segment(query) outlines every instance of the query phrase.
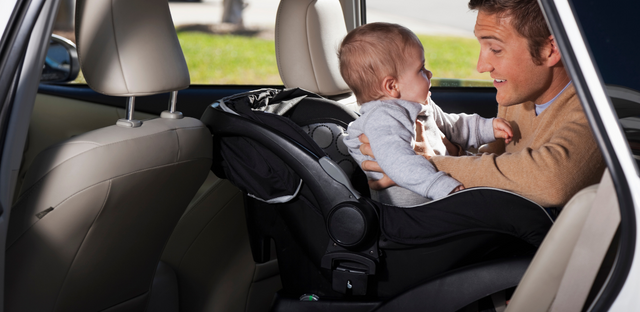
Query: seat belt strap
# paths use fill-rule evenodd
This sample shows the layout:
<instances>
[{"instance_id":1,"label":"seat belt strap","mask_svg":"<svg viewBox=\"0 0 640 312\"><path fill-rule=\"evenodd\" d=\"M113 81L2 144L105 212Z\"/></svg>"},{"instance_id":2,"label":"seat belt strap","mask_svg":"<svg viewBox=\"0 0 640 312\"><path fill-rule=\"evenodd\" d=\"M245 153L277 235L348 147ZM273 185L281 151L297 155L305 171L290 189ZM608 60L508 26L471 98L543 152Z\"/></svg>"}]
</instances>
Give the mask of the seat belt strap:
<instances>
[{"instance_id":1,"label":"seat belt strap","mask_svg":"<svg viewBox=\"0 0 640 312\"><path fill-rule=\"evenodd\" d=\"M550 311L581 311L603 260L620 223L620 213L615 189L610 174L606 169L596 194L595 200L572 253L555 299L551 306Z\"/></svg>"}]
</instances>

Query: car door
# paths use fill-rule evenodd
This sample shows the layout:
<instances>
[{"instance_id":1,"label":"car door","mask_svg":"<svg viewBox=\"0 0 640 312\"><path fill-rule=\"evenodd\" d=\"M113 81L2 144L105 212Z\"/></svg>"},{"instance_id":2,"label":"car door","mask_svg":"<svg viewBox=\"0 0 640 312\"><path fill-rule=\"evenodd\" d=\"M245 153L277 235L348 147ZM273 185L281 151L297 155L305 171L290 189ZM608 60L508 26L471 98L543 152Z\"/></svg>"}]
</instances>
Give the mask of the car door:
<instances>
[{"instance_id":1,"label":"car door","mask_svg":"<svg viewBox=\"0 0 640 312\"><path fill-rule=\"evenodd\" d=\"M613 1L606 4L571 0L540 0L546 16L563 54L563 60L573 80L601 151L609 169L615 190L617 204L610 207L609 214L615 214L619 209L620 219L618 227L602 224L591 229L584 228L581 235L587 235L589 231L604 234L609 226L616 234L611 242L608 252L602 263L598 262L599 272L582 272L581 276L591 274L594 278L588 296L580 297L582 301L571 303L571 299L556 297L556 301L563 300L588 311L636 311L640 305L637 291L640 284L637 229L640 198L640 183L638 167L638 137L640 109L640 63L635 52L640 46L636 34L640 29L635 21L635 14L640 8L637 2ZM564 281L570 289L577 279ZM574 265L580 265L579 261L570 262L568 270ZM588 258L604 256L591 253Z\"/></svg>"},{"instance_id":2,"label":"car door","mask_svg":"<svg viewBox=\"0 0 640 312\"><path fill-rule=\"evenodd\" d=\"M0 247L0 276L4 276L4 265L5 241L13 194L16 184L18 171L20 167L27 134L29 120L42 70L42 65L44 61L53 19L59 1L46 1L42 0L30 1L14 0L16 1L4 1L0 6L0 29L2 36L0 44L0 147L2 154L0 165L0 236L2 237ZM4 288L0 292L0 307L4 306Z\"/></svg>"}]
</instances>

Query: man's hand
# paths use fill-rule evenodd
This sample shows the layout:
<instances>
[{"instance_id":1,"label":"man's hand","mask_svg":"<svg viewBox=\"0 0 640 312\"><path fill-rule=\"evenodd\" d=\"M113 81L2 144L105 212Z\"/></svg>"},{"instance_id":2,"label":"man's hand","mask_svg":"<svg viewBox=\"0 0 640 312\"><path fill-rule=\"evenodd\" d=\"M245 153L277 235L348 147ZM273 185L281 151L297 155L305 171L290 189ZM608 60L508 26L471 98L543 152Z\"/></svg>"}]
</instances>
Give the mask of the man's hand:
<instances>
[{"instance_id":1,"label":"man's hand","mask_svg":"<svg viewBox=\"0 0 640 312\"><path fill-rule=\"evenodd\" d=\"M370 188L375 190L379 190L387 188L397 184L387 176L381 168L377 162L373 161L366 160L361 164L361 168L365 171L372 171L376 172L383 173L383 177L379 180L369 180L368 183ZM359 138L361 144L359 149L362 154L375 158L372 151L369 141L366 135L362 134Z\"/></svg>"},{"instance_id":2,"label":"man's hand","mask_svg":"<svg viewBox=\"0 0 640 312\"><path fill-rule=\"evenodd\" d=\"M512 129L510 125L505 119L499 117L494 119L492 123L493 127L494 135L495 138L502 138L505 140L505 144L507 144L511 141L513 137L513 133Z\"/></svg>"},{"instance_id":3,"label":"man's hand","mask_svg":"<svg viewBox=\"0 0 640 312\"><path fill-rule=\"evenodd\" d=\"M420 120L416 120L416 142L414 147L414 151L419 155L423 156L428 160L433 156L435 156L435 152L429 144L424 138L423 134L425 130L424 125Z\"/></svg>"},{"instance_id":4,"label":"man's hand","mask_svg":"<svg viewBox=\"0 0 640 312\"><path fill-rule=\"evenodd\" d=\"M446 148L449 155L452 156L460 156L462 151L462 148L458 146L458 145L451 142L443 135L442 138L442 140Z\"/></svg>"}]
</instances>

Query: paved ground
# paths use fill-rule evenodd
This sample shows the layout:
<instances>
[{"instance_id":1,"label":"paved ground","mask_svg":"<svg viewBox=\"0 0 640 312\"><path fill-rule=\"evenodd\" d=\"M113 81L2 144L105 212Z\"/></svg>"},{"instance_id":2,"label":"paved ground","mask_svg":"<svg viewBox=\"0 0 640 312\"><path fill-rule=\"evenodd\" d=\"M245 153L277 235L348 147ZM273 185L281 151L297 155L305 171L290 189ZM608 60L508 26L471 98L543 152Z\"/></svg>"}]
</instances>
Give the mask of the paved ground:
<instances>
[{"instance_id":1,"label":"paved ground","mask_svg":"<svg viewBox=\"0 0 640 312\"><path fill-rule=\"evenodd\" d=\"M402 24L412 29L417 32L431 33L456 34L473 37L473 30L475 23L477 13L469 10L467 6L469 0L395 0L391 2L387 0L366 0L368 22L374 21L374 17L383 20L393 17L397 23ZM410 25L415 23L415 28Z\"/></svg>"},{"instance_id":2,"label":"paved ground","mask_svg":"<svg viewBox=\"0 0 640 312\"><path fill-rule=\"evenodd\" d=\"M169 2L175 26L179 26L189 24L217 24L221 22L222 12L222 0L204 0L200 3L173 2ZM259 28L270 29L274 28L275 22L275 18L279 1L277 0L245 0L246 7L243 13L244 25L249 28Z\"/></svg>"},{"instance_id":3,"label":"paved ground","mask_svg":"<svg viewBox=\"0 0 640 312\"><path fill-rule=\"evenodd\" d=\"M425 34L450 35L473 37L473 28L476 16L475 12L470 12L467 7L468 0L396 0L392 2L387 0L367 0L367 22L384 21L398 23L406 26L418 33ZM187 24L215 24L220 23L222 14L222 0L205 0L201 3L169 2L175 24L179 26ZM247 6L243 14L245 26L250 28L273 29L279 0L245 0Z\"/></svg>"}]
</instances>

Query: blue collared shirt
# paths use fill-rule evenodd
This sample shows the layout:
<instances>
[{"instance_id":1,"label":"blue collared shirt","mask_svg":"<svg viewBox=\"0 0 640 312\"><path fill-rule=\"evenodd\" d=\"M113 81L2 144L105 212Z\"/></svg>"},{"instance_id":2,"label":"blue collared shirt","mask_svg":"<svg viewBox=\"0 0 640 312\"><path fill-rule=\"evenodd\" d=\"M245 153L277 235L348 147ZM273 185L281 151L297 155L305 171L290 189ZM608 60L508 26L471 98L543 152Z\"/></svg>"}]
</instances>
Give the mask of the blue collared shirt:
<instances>
[{"instance_id":1,"label":"blue collared shirt","mask_svg":"<svg viewBox=\"0 0 640 312\"><path fill-rule=\"evenodd\" d=\"M571 80L554 98L547 102L543 104L535 104L535 106L536 116L540 115L543 111L551 105L559 96L559 95L563 93L571 83Z\"/></svg>"}]
</instances>

